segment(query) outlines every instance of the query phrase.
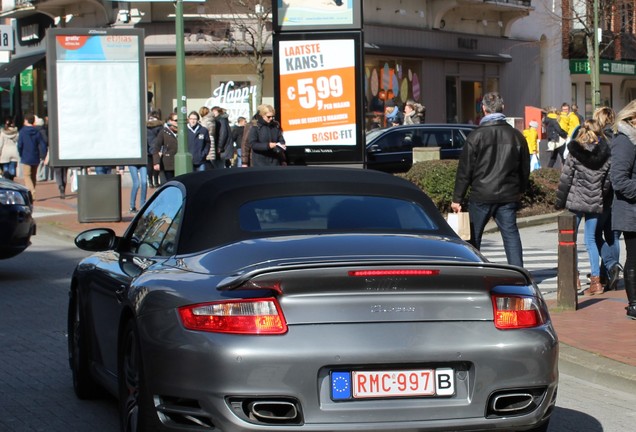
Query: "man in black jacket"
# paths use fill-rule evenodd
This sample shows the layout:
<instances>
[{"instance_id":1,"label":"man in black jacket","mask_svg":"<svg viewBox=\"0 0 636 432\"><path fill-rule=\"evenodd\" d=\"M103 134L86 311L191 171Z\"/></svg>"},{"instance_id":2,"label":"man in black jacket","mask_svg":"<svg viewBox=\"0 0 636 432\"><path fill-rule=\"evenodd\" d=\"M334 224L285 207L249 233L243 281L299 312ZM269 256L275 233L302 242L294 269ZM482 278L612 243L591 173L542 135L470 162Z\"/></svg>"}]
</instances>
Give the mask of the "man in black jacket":
<instances>
[{"instance_id":1,"label":"man in black jacket","mask_svg":"<svg viewBox=\"0 0 636 432\"><path fill-rule=\"evenodd\" d=\"M469 210L471 225L471 243L479 250L484 229L489 219L493 217L501 233L507 258L509 264L523 267L522 245L516 221L516 211L527 187L530 170L530 157L527 143L522 133L513 127L507 122L503 113L503 100L497 92L490 92L483 97L482 106L484 115L478 127L468 136L460 157L451 207L454 212L460 212L462 208L461 204L470 186Z\"/></svg>"}]
</instances>

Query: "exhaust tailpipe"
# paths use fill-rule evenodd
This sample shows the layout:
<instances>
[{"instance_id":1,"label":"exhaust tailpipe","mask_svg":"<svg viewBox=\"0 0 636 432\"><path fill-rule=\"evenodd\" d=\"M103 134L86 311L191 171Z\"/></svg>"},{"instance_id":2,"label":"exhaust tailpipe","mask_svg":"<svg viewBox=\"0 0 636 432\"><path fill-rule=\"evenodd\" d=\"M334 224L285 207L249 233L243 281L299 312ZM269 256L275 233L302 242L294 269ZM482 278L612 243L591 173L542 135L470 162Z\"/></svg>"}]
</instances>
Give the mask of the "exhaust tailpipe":
<instances>
[{"instance_id":1,"label":"exhaust tailpipe","mask_svg":"<svg viewBox=\"0 0 636 432\"><path fill-rule=\"evenodd\" d=\"M268 423L288 422L298 419L298 411L294 403L286 401L274 401L258 400L250 403L248 408L251 415L257 420Z\"/></svg>"},{"instance_id":2,"label":"exhaust tailpipe","mask_svg":"<svg viewBox=\"0 0 636 432\"><path fill-rule=\"evenodd\" d=\"M511 393L507 394L503 394L496 396L492 399L491 405L492 411L496 413L509 414L522 411L524 410L533 404L534 400L532 395L528 393Z\"/></svg>"}]
</instances>

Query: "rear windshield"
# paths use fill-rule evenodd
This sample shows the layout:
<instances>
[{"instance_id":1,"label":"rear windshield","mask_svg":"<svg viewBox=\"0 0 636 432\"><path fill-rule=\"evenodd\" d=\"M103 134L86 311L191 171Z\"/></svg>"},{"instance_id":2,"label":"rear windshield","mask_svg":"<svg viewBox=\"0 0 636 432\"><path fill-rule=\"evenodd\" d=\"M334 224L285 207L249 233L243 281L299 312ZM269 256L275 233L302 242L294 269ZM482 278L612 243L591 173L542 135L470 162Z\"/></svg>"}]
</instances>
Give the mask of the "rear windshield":
<instances>
[{"instance_id":1,"label":"rear windshield","mask_svg":"<svg viewBox=\"0 0 636 432\"><path fill-rule=\"evenodd\" d=\"M338 195L311 195L307 196L293 196L272 198L254 201L244 204L240 209L240 226L242 230L251 232L268 231L344 230L349 231L434 231L439 228L420 206L414 202L386 197Z\"/></svg>"}]
</instances>

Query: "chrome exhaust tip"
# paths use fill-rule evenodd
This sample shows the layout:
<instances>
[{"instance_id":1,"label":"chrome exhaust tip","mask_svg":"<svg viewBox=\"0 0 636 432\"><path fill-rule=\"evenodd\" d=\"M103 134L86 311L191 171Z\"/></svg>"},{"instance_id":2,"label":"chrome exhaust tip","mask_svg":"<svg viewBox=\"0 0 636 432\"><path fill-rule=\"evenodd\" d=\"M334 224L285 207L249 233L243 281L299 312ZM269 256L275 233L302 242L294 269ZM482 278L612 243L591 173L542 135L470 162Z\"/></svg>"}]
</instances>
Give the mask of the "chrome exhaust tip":
<instances>
[{"instance_id":1,"label":"chrome exhaust tip","mask_svg":"<svg viewBox=\"0 0 636 432\"><path fill-rule=\"evenodd\" d=\"M534 402L533 394L527 393L509 393L507 394L503 394L493 397L491 404L491 408L493 412L503 414L508 414L521 412L531 406Z\"/></svg>"},{"instance_id":2,"label":"chrome exhaust tip","mask_svg":"<svg viewBox=\"0 0 636 432\"><path fill-rule=\"evenodd\" d=\"M298 419L298 410L294 403L286 401L275 401L259 400L250 403L248 407L249 412L253 418L262 422L286 422Z\"/></svg>"}]
</instances>

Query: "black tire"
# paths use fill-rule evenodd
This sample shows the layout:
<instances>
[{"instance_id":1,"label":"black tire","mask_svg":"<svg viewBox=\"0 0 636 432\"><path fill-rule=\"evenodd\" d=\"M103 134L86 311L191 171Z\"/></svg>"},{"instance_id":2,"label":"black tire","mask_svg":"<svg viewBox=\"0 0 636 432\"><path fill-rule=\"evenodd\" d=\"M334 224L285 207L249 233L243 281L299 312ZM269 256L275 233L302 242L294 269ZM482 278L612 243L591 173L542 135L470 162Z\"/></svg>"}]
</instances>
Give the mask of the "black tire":
<instances>
[{"instance_id":1,"label":"black tire","mask_svg":"<svg viewBox=\"0 0 636 432\"><path fill-rule=\"evenodd\" d=\"M74 392L79 399L92 399L102 395L103 390L90 374L90 359L89 342L84 315L80 305L80 298L76 290L71 295L69 300L68 317L68 354L69 364L72 374Z\"/></svg>"},{"instance_id":2,"label":"black tire","mask_svg":"<svg viewBox=\"0 0 636 432\"><path fill-rule=\"evenodd\" d=\"M159 421L153 405L152 398L147 388L145 381L141 351L138 334L134 321L130 320L126 325L122 334L119 351L118 370L120 428L121 432L153 432L163 430Z\"/></svg>"}]
</instances>

